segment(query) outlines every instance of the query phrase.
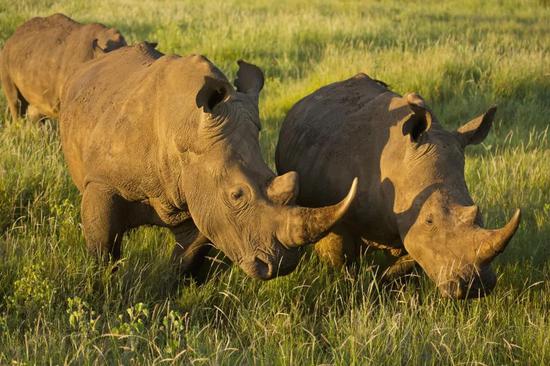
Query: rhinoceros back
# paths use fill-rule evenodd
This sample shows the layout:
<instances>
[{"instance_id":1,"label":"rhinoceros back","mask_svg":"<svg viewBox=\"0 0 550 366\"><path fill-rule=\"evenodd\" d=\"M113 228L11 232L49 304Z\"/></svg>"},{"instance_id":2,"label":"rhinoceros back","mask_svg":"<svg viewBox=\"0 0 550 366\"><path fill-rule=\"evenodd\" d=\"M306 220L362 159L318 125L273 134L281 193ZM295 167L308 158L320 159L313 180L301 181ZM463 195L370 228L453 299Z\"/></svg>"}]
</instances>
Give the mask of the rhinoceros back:
<instances>
[{"instance_id":1,"label":"rhinoceros back","mask_svg":"<svg viewBox=\"0 0 550 366\"><path fill-rule=\"evenodd\" d=\"M386 85L363 74L358 74L352 78L323 87L299 101L289 112L282 125L276 155L277 170L280 174L290 171L298 171L300 178L300 204L306 205L319 206L329 203L345 192L353 178L360 175L358 171L363 163L359 160L359 149L366 149L373 141L372 121L367 116L376 114L376 109L383 105L378 100L391 98L394 94L387 89ZM360 186L364 184L360 176Z\"/></svg>"},{"instance_id":2,"label":"rhinoceros back","mask_svg":"<svg viewBox=\"0 0 550 366\"><path fill-rule=\"evenodd\" d=\"M2 67L3 71L17 87L22 96L31 104L39 106L43 113L52 116L56 114L57 104L58 79L64 74L61 69L66 57L64 53L67 38L74 30L80 28L80 24L61 14L56 14L45 18L37 17L31 19L16 29L13 35L7 40L2 53ZM71 52L76 53L73 45Z\"/></svg>"},{"instance_id":3,"label":"rhinoceros back","mask_svg":"<svg viewBox=\"0 0 550 366\"><path fill-rule=\"evenodd\" d=\"M171 171L179 169L172 155L180 153L179 148L185 151L185 147L175 142L186 138L193 139L198 123L194 117L197 113L195 97L202 84L205 75L211 75L213 66L206 59L199 56L184 57L163 55L150 44L144 42L136 45L119 49L88 63L74 74L68 81L61 98L60 128L62 144L71 175L80 190L91 180L104 183L117 189L122 196L132 201L148 197L157 197L163 194L160 190L178 191L172 186L173 177L177 177L182 173Z\"/></svg>"},{"instance_id":4,"label":"rhinoceros back","mask_svg":"<svg viewBox=\"0 0 550 366\"><path fill-rule=\"evenodd\" d=\"M81 24L62 14L56 14L46 17L34 17L16 29L13 35L7 40L2 53L2 69L17 88L19 92L29 104L35 106L41 113L50 117L57 117L60 93L67 77L74 73L81 64L93 57L93 41L99 34L108 28L98 23L86 24Z\"/></svg>"}]
</instances>

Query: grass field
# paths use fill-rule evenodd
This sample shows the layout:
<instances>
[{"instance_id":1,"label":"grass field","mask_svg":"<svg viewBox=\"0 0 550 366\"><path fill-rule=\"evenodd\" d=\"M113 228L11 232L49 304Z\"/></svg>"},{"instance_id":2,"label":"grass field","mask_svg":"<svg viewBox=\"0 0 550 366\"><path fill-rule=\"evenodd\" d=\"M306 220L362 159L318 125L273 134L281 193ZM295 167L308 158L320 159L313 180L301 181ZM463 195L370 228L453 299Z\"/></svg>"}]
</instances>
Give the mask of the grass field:
<instances>
[{"instance_id":1,"label":"grass field","mask_svg":"<svg viewBox=\"0 0 550 366\"><path fill-rule=\"evenodd\" d=\"M363 72L387 82L397 92L417 91L425 98L448 128L454 128L495 104L499 106L494 129L484 144L467 151L466 179L474 199L482 208L486 224L493 227L502 225L517 206L523 209L522 225L506 252L494 262L499 281L492 296L475 301L451 301L442 299L425 275L400 287L386 288L372 278L374 269L367 263L348 272L332 270L309 255L292 275L267 282L249 279L236 266L222 270L201 286L180 280L168 264L174 238L164 230L146 228L133 232L124 240L125 256L118 272L112 277L87 254L79 222L80 197L67 172L60 146L56 124L34 125L25 120L11 121L2 94L0 101L0 364L252 364L463 365L550 365L550 38L550 4L546 1L488 1L424 2L315 2L231 0L215 3L199 1L106 1L0 0L0 45L29 17L62 12L82 22L97 21L118 27L130 43L145 39L158 42L160 51L179 54L204 53L232 79L237 69L236 60L242 58L262 66L267 78L260 104L263 127L261 142L265 158L272 167L278 129L287 110L302 97L321 86Z\"/></svg>"}]
</instances>

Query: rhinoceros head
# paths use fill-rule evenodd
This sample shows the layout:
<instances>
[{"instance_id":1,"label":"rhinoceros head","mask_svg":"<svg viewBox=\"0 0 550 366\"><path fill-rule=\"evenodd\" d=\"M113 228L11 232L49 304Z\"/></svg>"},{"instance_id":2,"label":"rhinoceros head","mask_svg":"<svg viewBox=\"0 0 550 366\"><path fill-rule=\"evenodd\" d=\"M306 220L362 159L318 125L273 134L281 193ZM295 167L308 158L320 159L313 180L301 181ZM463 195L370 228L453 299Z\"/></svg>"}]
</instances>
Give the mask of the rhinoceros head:
<instances>
[{"instance_id":1,"label":"rhinoceros head","mask_svg":"<svg viewBox=\"0 0 550 366\"><path fill-rule=\"evenodd\" d=\"M187 164L184 189L189 210L199 230L250 276L262 279L268 279L288 273L294 269L300 257L300 247L316 241L330 229L347 211L354 198L357 185L355 181L348 195L338 204L321 208L306 208L293 205L298 193L298 173L290 172L277 177L263 161L259 143L260 121L258 107L258 97L264 81L263 74L257 66L240 61L235 90L222 76L214 78L206 77L203 85L196 97L201 122Z\"/></svg>"},{"instance_id":2,"label":"rhinoceros head","mask_svg":"<svg viewBox=\"0 0 550 366\"><path fill-rule=\"evenodd\" d=\"M95 37L92 42L92 49L95 57L96 56L118 49L127 45L124 37L122 35L116 28L103 28L95 34ZM153 48L157 45L155 44Z\"/></svg>"},{"instance_id":3,"label":"rhinoceros head","mask_svg":"<svg viewBox=\"0 0 550 366\"><path fill-rule=\"evenodd\" d=\"M502 229L490 230L484 228L478 207L474 205L467 188L464 177L464 150L467 145L479 143L488 135L496 109L492 108L485 113L452 132L444 130L417 94L409 94L392 102L393 107L405 110L404 117L391 129L390 140L383 151L381 168L387 184L385 192L393 197L393 208L399 233L409 254L414 258L437 285L444 296L455 298L479 297L488 293L495 287L496 277L490 267L491 261L505 248L517 229L520 221L520 210L516 212L510 221Z\"/></svg>"}]
</instances>

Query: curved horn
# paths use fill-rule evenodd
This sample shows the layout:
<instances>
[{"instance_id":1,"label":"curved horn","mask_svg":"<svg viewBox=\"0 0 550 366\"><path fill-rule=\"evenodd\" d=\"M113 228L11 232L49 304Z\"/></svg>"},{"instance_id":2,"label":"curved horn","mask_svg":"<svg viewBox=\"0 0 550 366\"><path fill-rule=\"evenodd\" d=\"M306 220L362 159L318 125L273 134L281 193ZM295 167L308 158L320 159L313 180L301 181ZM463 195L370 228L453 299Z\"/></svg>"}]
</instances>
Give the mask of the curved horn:
<instances>
[{"instance_id":1,"label":"curved horn","mask_svg":"<svg viewBox=\"0 0 550 366\"><path fill-rule=\"evenodd\" d=\"M495 258L498 254L502 253L517 230L520 222L521 214L521 210L516 208L516 211L511 219L503 228L496 230L488 230L488 236L482 243L478 253L481 263L488 263Z\"/></svg>"},{"instance_id":2,"label":"curved horn","mask_svg":"<svg viewBox=\"0 0 550 366\"><path fill-rule=\"evenodd\" d=\"M358 178L354 178L352 185L346 197L340 202L334 205L318 208L292 207L284 211L283 220L279 223L276 234L278 240L287 248L298 247L315 242L328 232L347 212L351 205L356 195L358 182Z\"/></svg>"}]
</instances>

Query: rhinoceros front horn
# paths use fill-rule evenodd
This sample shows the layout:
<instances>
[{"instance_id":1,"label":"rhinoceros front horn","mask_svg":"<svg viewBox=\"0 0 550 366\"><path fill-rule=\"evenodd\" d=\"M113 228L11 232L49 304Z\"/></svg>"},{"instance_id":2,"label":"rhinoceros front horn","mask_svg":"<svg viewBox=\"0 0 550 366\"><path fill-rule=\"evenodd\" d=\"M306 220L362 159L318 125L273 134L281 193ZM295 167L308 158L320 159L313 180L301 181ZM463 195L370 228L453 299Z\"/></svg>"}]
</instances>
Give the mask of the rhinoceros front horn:
<instances>
[{"instance_id":1,"label":"rhinoceros front horn","mask_svg":"<svg viewBox=\"0 0 550 366\"><path fill-rule=\"evenodd\" d=\"M289 248L301 246L316 242L330 230L346 213L350 207L356 195L358 182L358 178L355 178L347 195L342 201L334 205L318 208L292 207L285 208L278 225L276 235L278 240L285 246Z\"/></svg>"},{"instance_id":2,"label":"rhinoceros front horn","mask_svg":"<svg viewBox=\"0 0 550 366\"><path fill-rule=\"evenodd\" d=\"M486 264L493 260L497 255L504 251L507 245L517 230L520 222L521 214L521 210L516 208L516 211L511 219L503 228L495 230L487 230L487 237L483 240L478 252L478 256L482 264Z\"/></svg>"}]
</instances>

